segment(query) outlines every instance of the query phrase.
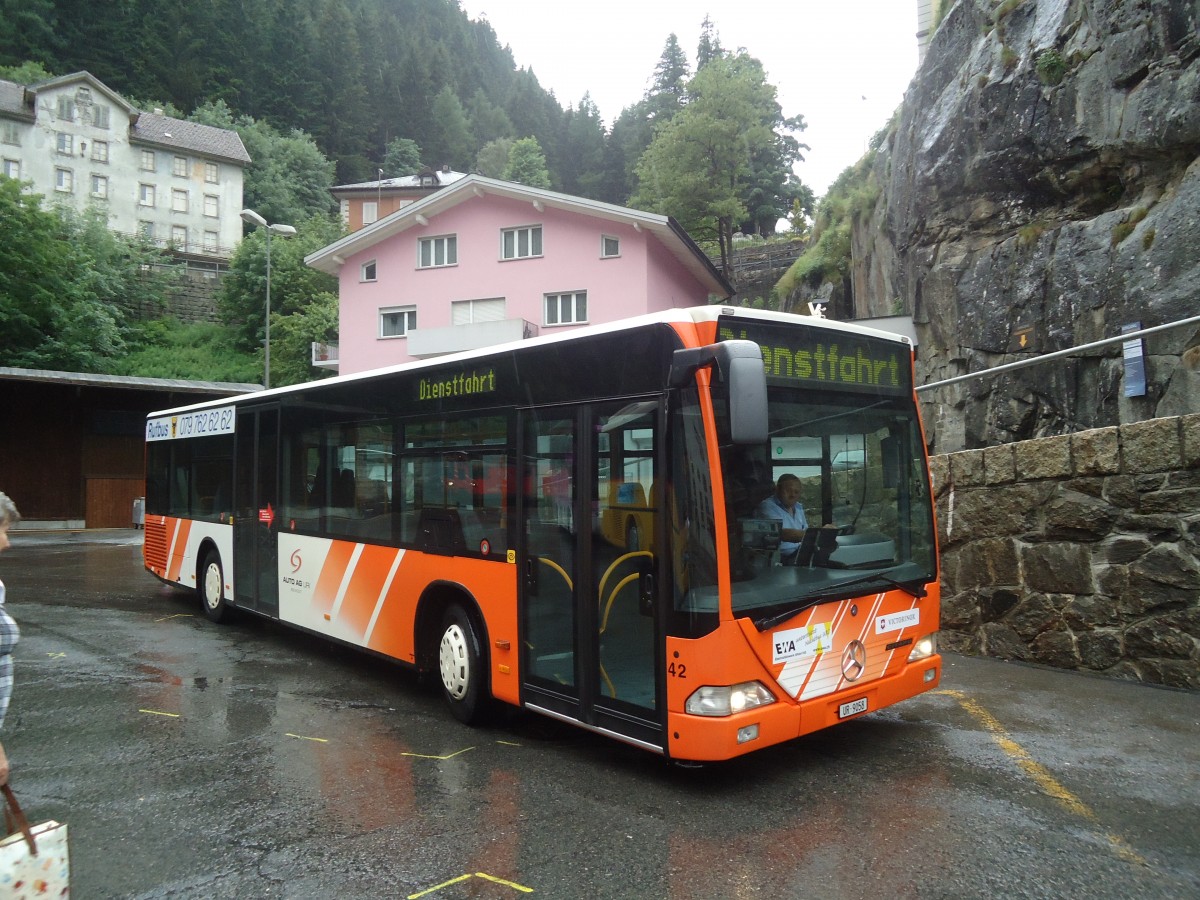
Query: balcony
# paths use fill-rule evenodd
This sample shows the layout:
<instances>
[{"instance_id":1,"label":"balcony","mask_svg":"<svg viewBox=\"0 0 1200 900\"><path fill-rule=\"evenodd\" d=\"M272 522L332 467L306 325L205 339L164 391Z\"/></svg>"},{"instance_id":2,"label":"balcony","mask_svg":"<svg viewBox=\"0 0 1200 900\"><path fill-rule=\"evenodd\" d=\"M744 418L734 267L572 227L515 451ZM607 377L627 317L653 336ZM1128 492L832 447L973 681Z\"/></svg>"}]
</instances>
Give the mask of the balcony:
<instances>
[{"instance_id":1,"label":"balcony","mask_svg":"<svg viewBox=\"0 0 1200 900\"><path fill-rule=\"evenodd\" d=\"M409 355L416 358L427 358L457 352L484 348L499 344L522 340L536 336L538 332L537 325L521 319L508 319L497 321L476 323L429 329L413 329L407 337Z\"/></svg>"},{"instance_id":2,"label":"balcony","mask_svg":"<svg viewBox=\"0 0 1200 900\"><path fill-rule=\"evenodd\" d=\"M316 367L329 368L335 370L339 369L339 343L312 342L312 365Z\"/></svg>"}]
</instances>

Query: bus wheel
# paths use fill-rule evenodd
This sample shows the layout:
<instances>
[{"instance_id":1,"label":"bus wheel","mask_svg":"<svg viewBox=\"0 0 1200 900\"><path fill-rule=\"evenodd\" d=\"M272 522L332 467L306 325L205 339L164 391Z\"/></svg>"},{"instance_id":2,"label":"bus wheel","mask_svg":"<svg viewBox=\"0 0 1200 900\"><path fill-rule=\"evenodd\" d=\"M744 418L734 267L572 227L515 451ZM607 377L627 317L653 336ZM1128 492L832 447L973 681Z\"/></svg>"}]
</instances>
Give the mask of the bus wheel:
<instances>
[{"instance_id":1,"label":"bus wheel","mask_svg":"<svg viewBox=\"0 0 1200 900\"><path fill-rule=\"evenodd\" d=\"M198 587L203 610L206 617L215 622L221 622L228 616L230 609L225 599L224 590L223 571L219 553L212 549L206 556L201 569Z\"/></svg>"},{"instance_id":2,"label":"bus wheel","mask_svg":"<svg viewBox=\"0 0 1200 900\"><path fill-rule=\"evenodd\" d=\"M453 604L447 610L443 618L438 656L443 694L453 715L461 722L470 725L481 720L485 708L483 658L479 634L471 618L460 604Z\"/></svg>"}]
</instances>

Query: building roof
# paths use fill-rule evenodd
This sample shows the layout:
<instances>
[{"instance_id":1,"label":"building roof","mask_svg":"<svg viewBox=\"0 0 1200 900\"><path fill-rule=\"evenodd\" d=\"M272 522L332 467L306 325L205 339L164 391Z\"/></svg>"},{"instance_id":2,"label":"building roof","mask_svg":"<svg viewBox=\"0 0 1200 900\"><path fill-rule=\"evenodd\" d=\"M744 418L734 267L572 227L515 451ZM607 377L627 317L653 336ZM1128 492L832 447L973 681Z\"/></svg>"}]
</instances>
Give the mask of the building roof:
<instances>
[{"instance_id":1,"label":"building roof","mask_svg":"<svg viewBox=\"0 0 1200 900\"><path fill-rule=\"evenodd\" d=\"M336 275L347 257L371 247L413 227L425 224L432 217L469 200L489 195L527 202L540 211L546 207L630 225L653 234L663 245L710 293L725 297L735 293L732 287L682 227L672 217L632 209L598 201L485 177L477 174L470 174L439 190L305 257L306 264L321 271Z\"/></svg>"},{"instance_id":2,"label":"building roof","mask_svg":"<svg viewBox=\"0 0 1200 900\"><path fill-rule=\"evenodd\" d=\"M18 116L33 121L35 114L37 92L81 82L101 93L128 116L130 141L192 152L202 155L223 159L238 165L247 166L251 160L236 131L191 122L166 116L156 112L141 112L87 71L81 71L26 86L0 79L0 115Z\"/></svg>"},{"instance_id":3,"label":"building roof","mask_svg":"<svg viewBox=\"0 0 1200 900\"><path fill-rule=\"evenodd\" d=\"M178 393L197 393L206 394L223 393L232 395L250 393L263 390L262 385L239 383L216 382L80 373L46 370L0 367L0 381L40 382L91 387L103 387L145 390L165 390Z\"/></svg>"},{"instance_id":4,"label":"building roof","mask_svg":"<svg viewBox=\"0 0 1200 900\"><path fill-rule=\"evenodd\" d=\"M32 107L25 102L25 86L16 83L0 79L0 115L13 117L18 116L25 119L33 120L34 116Z\"/></svg>"},{"instance_id":5,"label":"building roof","mask_svg":"<svg viewBox=\"0 0 1200 900\"><path fill-rule=\"evenodd\" d=\"M168 148L189 150L202 155L221 158L240 165L248 165L251 160L237 132L229 130L173 118L156 113L141 113L130 129L131 142L151 144Z\"/></svg>"},{"instance_id":6,"label":"building roof","mask_svg":"<svg viewBox=\"0 0 1200 900\"><path fill-rule=\"evenodd\" d=\"M437 170L430 169L410 175L400 176L367 182L339 185L330 188L331 193L338 197L358 194L373 197L379 192L390 194L403 194L413 192L426 192L432 189L439 189L467 177L467 173L459 172L447 169ZM437 184L432 186L422 181L431 175L436 179Z\"/></svg>"}]
</instances>

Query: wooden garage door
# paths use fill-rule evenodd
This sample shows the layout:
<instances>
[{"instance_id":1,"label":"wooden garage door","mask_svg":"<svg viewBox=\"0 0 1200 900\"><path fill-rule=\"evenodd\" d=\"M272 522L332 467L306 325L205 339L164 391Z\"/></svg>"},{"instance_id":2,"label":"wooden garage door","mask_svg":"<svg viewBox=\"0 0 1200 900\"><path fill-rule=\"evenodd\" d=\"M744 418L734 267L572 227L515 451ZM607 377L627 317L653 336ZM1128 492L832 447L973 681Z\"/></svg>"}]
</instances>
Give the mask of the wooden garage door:
<instances>
[{"instance_id":1,"label":"wooden garage door","mask_svg":"<svg viewBox=\"0 0 1200 900\"><path fill-rule=\"evenodd\" d=\"M140 477L118 477L114 478L88 477L86 481L86 496L85 523L87 528L129 528L133 526L133 500L144 495L144 479Z\"/></svg>"}]
</instances>

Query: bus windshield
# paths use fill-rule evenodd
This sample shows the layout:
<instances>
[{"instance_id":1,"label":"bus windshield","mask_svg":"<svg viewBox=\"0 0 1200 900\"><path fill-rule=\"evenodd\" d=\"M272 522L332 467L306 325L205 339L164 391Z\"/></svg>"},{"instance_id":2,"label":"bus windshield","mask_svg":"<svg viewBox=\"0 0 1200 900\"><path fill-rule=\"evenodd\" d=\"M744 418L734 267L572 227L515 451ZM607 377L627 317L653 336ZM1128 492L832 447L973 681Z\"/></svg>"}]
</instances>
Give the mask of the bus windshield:
<instances>
[{"instance_id":1,"label":"bus windshield","mask_svg":"<svg viewBox=\"0 0 1200 900\"><path fill-rule=\"evenodd\" d=\"M907 395L771 386L769 390L769 438L762 446L725 446L722 455L734 615L751 615L761 628L817 602L901 588L920 596L936 577L934 529L925 458L914 400Z\"/></svg>"}]
</instances>

